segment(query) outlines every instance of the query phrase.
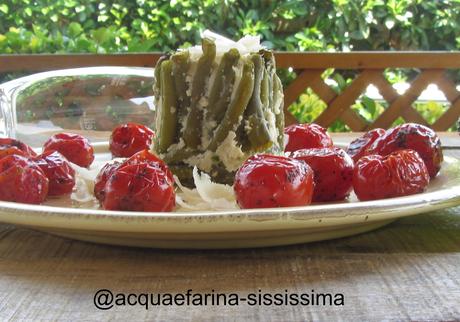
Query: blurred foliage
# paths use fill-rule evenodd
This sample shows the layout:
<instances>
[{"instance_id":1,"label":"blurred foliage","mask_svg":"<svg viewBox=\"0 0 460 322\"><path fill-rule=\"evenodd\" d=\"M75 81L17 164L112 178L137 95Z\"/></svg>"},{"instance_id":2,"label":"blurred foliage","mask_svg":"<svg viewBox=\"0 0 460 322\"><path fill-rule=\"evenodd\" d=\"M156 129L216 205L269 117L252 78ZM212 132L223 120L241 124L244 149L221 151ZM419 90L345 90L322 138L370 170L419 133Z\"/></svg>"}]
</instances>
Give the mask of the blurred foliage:
<instances>
[{"instance_id":1,"label":"blurred foliage","mask_svg":"<svg viewBox=\"0 0 460 322\"><path fill-rule=\"evenodd\" d=\"M280 50L316 50L320 51L379 50L454 50L460 48L460 0L441 0L433 1L411 0L289 0L285 1L269 0L169 0L3 0L0 6L0 53L91 52L167 51L187 43L196 43L202 30L208 28L235 39L247 34L260 34L266 46Z\"/></svg>"},{"instance_id":2,"label":"blurred foliage","mask_svg":"<svg viewBox=\"0 0 460 322\"><path fill-rule=\"evenodd\" d=\"M201 31L209 29L235 39L247 34L259 34L265 46L276 50L303 51L399 50L460 50L460 0L440 0L434 1L412 0L242 0L93 0L1 0L0 5L0 54L27 53L76 53L87 52L98 53L123 52L167 51L199 42ZM292 107L298 117L307 120L314 116L321 104L311 93L307 92L297 102L302 108ZM364 119L373 119L382 106L364 97L354 108ZM386 76L392 83L413 76L414 72L387 71ZM287 71L281 71L283 81L286 85L294 76ZM432 117L433 107L422 107L422 114L428 118ZM345 83L353 77L342 74ZM337 123L337 129L346 129L343 124ZM8 80L10 76L2 76L0 81Z\"/></svg>"}]
</instances>

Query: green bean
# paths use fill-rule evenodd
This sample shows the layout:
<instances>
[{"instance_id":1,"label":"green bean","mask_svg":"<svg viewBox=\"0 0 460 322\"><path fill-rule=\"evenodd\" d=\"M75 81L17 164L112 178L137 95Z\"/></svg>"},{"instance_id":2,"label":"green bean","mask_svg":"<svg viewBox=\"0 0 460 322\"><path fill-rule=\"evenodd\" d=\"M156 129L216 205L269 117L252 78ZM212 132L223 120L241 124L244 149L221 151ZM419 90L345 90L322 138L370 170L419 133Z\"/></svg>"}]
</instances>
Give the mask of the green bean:
<instances>
[{"instance_id":1,"label":"green bean","mask_svg":"<svg viewBox=\"0 0 460 322\"><path fill-rule=\"evenodd\" d=\"M196 151L195 150L191 150L187 148L180 148L182 149L177 149L173 151L169 151L165 154L164 154L162 158L165 162L169 164L172 163L177 163L189 158L195 155Z\"/></svg>"},{"instance_id":2,"label":"green bean","mask_svg":"<svg viewBox=\"0 0 460 322\"><path fill-rule=\"evenodd\" d=\"M242 76L234 97L227 109L225 114L222 120L216 129L207 150L216 151L217 147L224 141L230 131L235 131L239 124L240 120L246 109L253 93L254 87L254 66L253 62L245 59Z\"/></svg>"},{"instance_id":3,"label":"green bean","mask_svg":"<svg viewBox=\"0 0 460 322\"><path fill-rule=\"evenodd\" d=\"M271 110L269 102L270 100L269 76L266 68L264 68L263 73L263 77L261 82L260 93L260 100L262 104L266 109L270 109Z\"/></svg>"},{"instance_id":4,"label":"green bean","mask_svg":"<svg viewBox=\"0 0 460 322\"><path fill-rule=\"evenodd\" d=\"M262 50L261 53L264 59L265 63L265 68L267 73L268 91L268 109L272 111L272 112L276 114L274 109L273 94L274 96L273 87L273 80L275 75L275 69L274 64L275 64L273 55L270 51Z\"/></svg>"},{"instance_id":5,"label":"green bean","mask_svg":"<svg viewBox=\"0 0 460 322\"><path fill-rule=\"evenodd\" d=\"M233 48L224 54L218 68L216 78L210 92L209 98L209 102L206 117L207 122L215 121L217 125L220 122L231 99L233 85L235 78L235 74L234 67L238 62L240 55L238 50Z\"/></svg>"},{"instance_id":6,"label":"green bean","mask_svg":"<svg viewBox=\"0 0 460 322\"><path fill-rule=\"evenodd\" d=\"M181 165L168 165L169 168L174 175L178 177L182 185L183 185L190 188L194 187L193 180L193 168L188 165L184 164L179 164Z\"/></svg>"},{"instance_id":7,"label":"green bean","mask_svg":"<svg viewBox=\"0 0 460 322\"><path fill-rule=\"evenodd\" d=\"M160 74L161 68L161 63L169 58L168 57L167 55L162 55L158 60L154 70L154 91L155 89L159 90L160 86L160 78L161 72Z\"/></svg>"},{"instance_id":8,"label":"green bean","mask_svg":"<svg viewBox=\"0 0 460 322\"><path fill-rule=\"evenodd\" d=\"M284 109L283 90L281 81L275 73L273 76L273 98L274 104L277 104L277 101L280 101L279 112L278 114L275 114L276 118L276 124L278 131L278 144L282 152L284 149L284 128L285 124L284 119Z\"/></svg>"},{"instance_id":9,"label":"green bean","mask_svg":"<svg viewBox=\"0 0 460 322\"><path fill-rule=\"evenodd\" d=\"M270 147L272 143L266 119L264 113L265 108L261 99L261 88L263 80L265 67L262 57L258 54L251 55L251 60L254 65L254 91L245 114L249 125L246 129L248 138L250 143L250 149L254 151L260 151L265 150Z\"/></svg>"},{"instance_id":10,"label":"green bean","mask_svg":"<svg viewBox=\"0 0 460 322\"><path fill-rule=\"evenodd\" d=\"M228 171L225 167L221 166L214 166L210 173L211 179L212 181L221 183L231 185L233 184L236 172L234 171Z\"/></svg>"},{"instance_id":11,"label":"green bean","mask_svg":"<svg viewBox=\"0 0 460 322\"><path fill-rule=\"evenodd\" d=\"M203 53L198 62L196 72L193 78L190 109L187 116L183 133L183 136L186 146L192 149L197 149L201 142L201 136L203 116L202 110L199 105L200 100L204 95L206 80L208 79L216 54L216 47L214 41L205 38L202 43Z\"/></svg>"},{"instance_id":12,"label":"green bean","mask_svg":"<svg viewBox=\"0 0 460 322\"><path fill-rule=\"evenodd\" d=\"M173 61L173 67L172 69L178 102L177 125L179 130L177 131L178 135L183 129L181 129L183 119L185 118L188 110L190 106L190 98L187 94L187 87L186 78L187 72L190 66L190 55L188 51L181 51L171 56L171 60Z\"/></svg>"},{"instance_id":13,"label":"green bean","mask_svg":"<svg viewBox=\"0 0 460 322\"><path fill-rule=\"evenodd\" d=\"M163 154L172 143L173 145L176 136L177 116L177 99L175 91L174 80L172 76L172 60L166 60L161 63L160 79L161 81L161 98L162 102L157 119L156 151Z\"/></svg>"}]
</instances>

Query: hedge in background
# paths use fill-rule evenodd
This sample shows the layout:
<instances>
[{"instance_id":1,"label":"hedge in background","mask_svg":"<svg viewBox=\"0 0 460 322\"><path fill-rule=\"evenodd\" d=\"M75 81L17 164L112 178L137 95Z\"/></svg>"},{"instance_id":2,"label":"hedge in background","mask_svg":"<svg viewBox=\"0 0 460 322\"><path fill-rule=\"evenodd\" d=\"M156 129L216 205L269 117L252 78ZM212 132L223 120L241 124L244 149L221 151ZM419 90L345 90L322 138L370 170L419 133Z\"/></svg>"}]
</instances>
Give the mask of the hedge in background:
<instances>
[{"instance_id":1,"label":"hedge in background","mask_svg":"<svg viewBox=\"0 0 460 322\"><path fill-rule=\"evenodd\" d=\"M460 48L460 0L441 0L433 1L411 0L316 0L304 1L296 0L286 1L264 0L247 1L223 0L183 0L160 1L146 0L3 0L0 4L0 53L90 52L166 51L188 42L196 42L202 30L208 28L235 39L245 34L261 34L266 46L280 50L335 50L339 51L356 50L453 50Z\"/></svg>"}]
</instances>

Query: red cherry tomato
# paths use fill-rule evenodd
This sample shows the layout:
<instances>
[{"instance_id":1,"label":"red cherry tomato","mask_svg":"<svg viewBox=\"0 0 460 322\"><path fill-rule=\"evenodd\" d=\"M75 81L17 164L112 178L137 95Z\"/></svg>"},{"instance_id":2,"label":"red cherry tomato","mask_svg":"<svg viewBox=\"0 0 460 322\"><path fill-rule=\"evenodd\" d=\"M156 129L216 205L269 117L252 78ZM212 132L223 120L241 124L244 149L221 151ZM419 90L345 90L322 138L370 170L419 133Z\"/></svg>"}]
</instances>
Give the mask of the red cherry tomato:
<instances>
[{"instance_id":1,"label":"red cherry tomato","mask_svg":"<svg viewBox=\"0 0 460 322\"><path fill-rule=\"evenodd\" d=\"M436 133L431 129L423 125L412 123L407 123L385 131L385 135L377 139L366 152L366 155L371 155L376 154L383 155L387 155L395 151L405 149L411 149L416 151L424 161L431 178L435 177L440 170L443 157L440 140Z\"/></svg>"},{"instance_id":2,"label":"red cherry tomato","mask_svg":"<svg viewBox=\"0 0 460 322\"><path fill-rule=\"evenodd\" d=\"M377 128L367 132L360 137L354 140L349 144L346 152L351 156L354 162L357 162L360 158L366 154L366 150L380 137L386 133L385 129Z\"/></svg>"},{"instance_id":3,"label":"red cherry tomato","mask_svg":"<svg viewBox=\"0 0 460 322\"><path fill-rule=\"evenodd\" d=\"M174 182L173 174L172 173L169 169L165 162L155 155L148 150L143 150L141 151L136 153L128 159L127 160L123 162L123 166L132 164L147 163L148 163L153 166L158 167L166 173L172 182Z\"/></svg>"},{"instance_id":4,"label":"red cherry tomato","mask_svg":"<svg viewBox=\"0 0 460 322\"><path fill-rule=\"evenodd\" d=\"M104 201L105 197L105 186L107 182L107 181L112 175L112 174L123 164L119 162L115 162L113 163L107 163L100 171L98 175L95 180L94 193L95 197L102 203Z\"/></svg>"},{"instance_id":5,"label":"red cherry tomato","mask_svg":"<svg viewBox=\"0 0 460 322\"><path fill-rule=\"evenodd\" d=\"M152 130L145 126L140 124L132 123L127 123L118 126L114 129L110 138L110 150L114 157L130 157L137 152L148 149L152 141L154 134Z\"/></svg>"},{"instance_id":6,"label":"red cherry tomato","mask_svg":"<svg viewBox=\"0 0 460 322\"><path fill-rule=\"evenodd\" d=\"M333 143L331 137L327 134L326 129L314 123L308 124L297 124L291 125L285 128L284 132L287 138L287 143L285 147L285 152L291 152L303 149L316 148L328 147L332 147Z\"/></svg>"},{"instance_id":7,"label":"red cherry tomato","mask_svg":"<svg viewBox=\"0 0 460 322\"><path fill-rule=\"evenodd\" d=\"M162 170L147 163L127 165L117 169L108 180L105 186L105 198L103 202L103 208L109 210L144 211L150 211L159 212L172 211L175 205L175 198L174 183L170 181L168 175Z\"/></svg>"},{"instance_id":8,"label":"red cherry tomato","mask_svg":"<svg viewBox=\"0 0 460 322\"><path fill-rule=\"evenodd\" d=\"M84 168L88 168L93 162L94 158L94 150L87 138L84 137L79 134L67 133L59 133L55 134L48 139L43 146L43 152L52 151L56 151L62 154L69 161Z\"/></svg>"},{"instance_id":9,"label":"red cherry tomato","mask_svg":"<svg viewBox=\"0 0 460 322\"><path fill-rule=\"evenodd\" d=\"M26 203L31 204L39 204L43 202L47 195L49 181L41 169L29 159L18 155L9 155L0 160L0 200Z\"/></svg>"},{"instance_id":10,"label":"red cherry tomato","mask_svg":"<svg viewBox=\"0 0 460 322\"><path fill-rule=\"evenodd\" d=\"M63 155L69 161L73 163L82 167L89 167L94 159L94 152L93 148L88 140L84 137L78 134L66 133L59 133L50 137L45 143L43 148L44 152L51 151L57 151Z\"/></svg>"},{"instance_id":11,"label":"red cherry tomato","mask_svg":"<svg viewBox=\"0 0 460 322\"><path fill-rule=\"evenodd\" d=\"M9 155L14 155L12 154L21 155L27 157L33 157L37 155L31 147L24 143L18 140L9 138L0 138L0 158Z\"/></svg>"},{"instance_id":12,"label":"red cherry tomato","mask_svg":"<svg viewBox=\"0 0 460 322\"><path fill-rule=\"evenodd\" d=\"M146 163L152 166L160 169L165 172L171 182L175 182L174 181L173 175L167 166L164 161L159 158L154 154L147 150L142 151L138 152L122 163L118 162L110 163L105 165L101 170L97 177L95 182L94 193L97 199L101 202L103 202L105 195L105 186L107 181L118 168L123 167L127 165Z\"/></svg>"},{"instance_id":13,"label":"red cherry tomato","mask_svg":"<svg viewBox=\"0 0 460 322\"><path fill-rule=\"evenodd\" d=\"M352 190L352 183L354 164L352 158L342 149L335 147L331 148L304 149L291 153L291 157L304 161L313 169L315 186L314 188L313 201L334 201L346 199Z\"/></svg>"},{"instance_id":14,"label":"red cherry tomato","mask_svg":"<svg viewBox=\"0 0 460 322\"><path fill-rule=\"evenodd\" d=\"M373 155L362 157L355 166L353 178L353 185L355 193L360 200L374 200L408 195L423 192L429 184L429 174L424 162L417 152L410 150L398 150L386 156Z\"/></svg>"},{"instance_id":15,"label":"red cherry tomato","mask_svg":"<svg viewBox=\"0 0 460 322\"><path fill-rule=\"evenodd\" d=\"M53 151L46 151L40 155L33 159L33 160L41 169L47 177L49 181L49 186L48 195L56 196L63 195L71 193L73 188L75 184L75 172L69 163L59 152Z\"/></svg>"},{"instance_id":16,"label":"red cherry tomato","mask_svg":"<svg viewBox=\"0 0 460 322\"><path fill-rule=\"evenodd\" d=\"M235 178L234 189L238 205L242 208L257 208L278 207L301 206L307 205L311 203L313 192L313 171L306 163L292 158L264 154L260 154L252 157L245 161L236 173Z\"/></svg>"},{"instance_id":17,"label":"red cherry tomato","mask_svg":"<svg viewBox=\"0 0 460 322\"><path fill-rule=\"evenodd\" d=\"M26 157L30 157L28 154L16 147L11 147L7 148L0 150L0 159L9 155L18 155Z\"/></svg>"}]
</instances>

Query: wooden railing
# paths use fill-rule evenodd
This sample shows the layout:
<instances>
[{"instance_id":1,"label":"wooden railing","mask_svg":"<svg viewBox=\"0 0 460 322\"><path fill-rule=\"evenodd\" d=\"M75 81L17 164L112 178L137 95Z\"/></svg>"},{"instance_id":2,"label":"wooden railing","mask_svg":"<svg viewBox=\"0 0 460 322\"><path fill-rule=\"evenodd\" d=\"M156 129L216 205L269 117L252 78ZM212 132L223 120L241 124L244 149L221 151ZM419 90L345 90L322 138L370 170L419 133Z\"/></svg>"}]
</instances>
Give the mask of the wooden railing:
<instances>
[{"instance_id":1,"label":"wooden railing","mask_svg":"<svg viewBox=\"0 0 460 322\"><path fill-rule=\"evenodd\" d=\"M456 88L455 83L446 76L446 70L460 70L460 52L377 52L327 53L297 53L277 52L276 57L278 68L293 68L298 76L285 90L285 102L286 122L290 124L298 121L289 113L288 108L307 88L311 88L328 106L315 121L326 127L332 124L335 120L340 119L354 131L362 131L377 127L388 128L399 116L408 122L415 122L429 125L436 130L446 130L452 126L460 116L460 93ZM100 66L134 66L153 67L161 53L142 53L140 54L119 54L97 55L92 54L14 55L0 55L0 73L18 71L39 71L75 67ZM432 124L427 124L426 120L414 109L413 104L425 88L432 83L437 84L438 88L443 92L450 103L450 107ZM388 105L373 123L368 123L351 108L370 84L376 86ZM410 87L403 95L399 95L384 76L383 71L387 68L408 68L417 70L418 74L412 82ZM329 68L340 70L354 70L358 72L357 76L341 93L337 93L325 83L321 75Z\"/></svg>"}]
</instances>

